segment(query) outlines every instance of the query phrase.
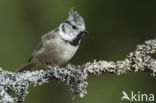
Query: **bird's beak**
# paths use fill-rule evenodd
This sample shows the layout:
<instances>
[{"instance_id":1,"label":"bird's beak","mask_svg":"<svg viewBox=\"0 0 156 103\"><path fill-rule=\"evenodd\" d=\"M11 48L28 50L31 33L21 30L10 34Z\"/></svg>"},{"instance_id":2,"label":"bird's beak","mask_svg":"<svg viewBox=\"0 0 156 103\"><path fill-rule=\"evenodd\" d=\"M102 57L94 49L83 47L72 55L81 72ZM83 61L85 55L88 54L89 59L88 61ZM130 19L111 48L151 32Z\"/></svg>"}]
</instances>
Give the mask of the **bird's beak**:
<instances>
[{"instance_id":1,"label":"bird's beak","mask_svg":"<svg viewBox=\"0 0 156 103\"><path fill-rule=\"evenodd\" d=\"M88 34L88 31L86 30L83 31L84 34Z\"/></svg>"}]
</instances>

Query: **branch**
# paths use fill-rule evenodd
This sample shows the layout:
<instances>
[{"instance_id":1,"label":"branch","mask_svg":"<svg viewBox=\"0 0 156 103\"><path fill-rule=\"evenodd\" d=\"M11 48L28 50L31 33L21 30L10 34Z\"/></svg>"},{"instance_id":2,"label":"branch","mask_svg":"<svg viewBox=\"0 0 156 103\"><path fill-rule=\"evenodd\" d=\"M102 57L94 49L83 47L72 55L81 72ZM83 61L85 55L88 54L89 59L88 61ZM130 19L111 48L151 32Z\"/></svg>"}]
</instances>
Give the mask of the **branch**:
<instances>
[{"instance_id":1,"label":"branch","mask_svg":"<svg viewBox=\"0 0 156 103\"><path fill-rule=\"evenodd\" d=\"M108 62L103 60L99 61L94 60L94 62L89 62L85 64L80 66L68 65L65 67L51 67L49 66L47 70L30 71L20 72L20 73L5 71L4 70L0 68L0 103L22 103L25 99L25 98L28 93L28 87L31 85L38 86L36 85L41 85L48 82L51 78L64 82L71 87L70 90L72 94L72 98L76 98L74 97L78 94L82 97L86 95L84 94L87 94L86 88L88 84L86 80L89 74L99 75L105 73L111 73L119 75L125 73L127 72L125 71L132 71L136 72L141 71L151 71L152 75L155 76L156 70L156 60L152 58L149 54L154 54L156 50L156 39L152 40L149 40L145 42L145 43L141 45L137 45L137 49L133 52L131 53L122 61L113 62L113 61ZM16 96L11 95L11 92L15 92Z\"/></svg>"}]
</instances>

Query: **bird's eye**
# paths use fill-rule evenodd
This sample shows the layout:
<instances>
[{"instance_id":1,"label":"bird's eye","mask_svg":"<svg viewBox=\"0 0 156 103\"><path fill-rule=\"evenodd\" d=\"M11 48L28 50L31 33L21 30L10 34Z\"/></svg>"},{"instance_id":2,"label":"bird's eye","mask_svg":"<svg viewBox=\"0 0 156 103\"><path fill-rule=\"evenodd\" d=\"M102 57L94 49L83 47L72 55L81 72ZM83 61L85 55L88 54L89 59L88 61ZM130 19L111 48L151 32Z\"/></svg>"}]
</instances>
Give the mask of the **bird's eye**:
<instances>
[{"instance_id":1,"label":"bird's eye","mask_svg":"<svg viewBox=\"0 0 156 103\"><path fill-rule=\"evenodd\" d=\"M62 28L63 32L65 32L65 26L64 28L65 25L63 23Z\"/></svg>"},{"instance_id":2,"label":"bird's eye","mask_svg":"<svg viewBox=\"0 0 156 103\"><path fill-rule=\"evenodd\" d=\"M72 26L73 29L77 29L77 27L76 26Z\"/></svg>"}]
</instances>

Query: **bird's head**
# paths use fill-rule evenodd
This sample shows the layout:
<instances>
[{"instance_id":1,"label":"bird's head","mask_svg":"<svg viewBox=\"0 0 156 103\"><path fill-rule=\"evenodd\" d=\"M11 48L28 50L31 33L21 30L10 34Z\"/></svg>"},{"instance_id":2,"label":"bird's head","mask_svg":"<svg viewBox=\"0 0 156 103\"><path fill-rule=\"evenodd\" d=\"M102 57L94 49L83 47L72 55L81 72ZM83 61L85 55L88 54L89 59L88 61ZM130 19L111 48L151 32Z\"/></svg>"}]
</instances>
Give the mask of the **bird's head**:
<instances>
[{"instance_id":1,"label":"bird's head","mask_svg":"<svg viewBox=\"0 0 156 103\"><path fill-rule=\"evenodd\" d=\"M77 11L74 11L72 8L70 12L69 11L69 16L67 20L61 24L60 23L59 29L61 37L66 40L70 41L72 40L79 35L82 35L81 38L85 32L86 34L87 32L85 28L85 24L83 18L79 15Z\"/></svg>"}]
</instances>

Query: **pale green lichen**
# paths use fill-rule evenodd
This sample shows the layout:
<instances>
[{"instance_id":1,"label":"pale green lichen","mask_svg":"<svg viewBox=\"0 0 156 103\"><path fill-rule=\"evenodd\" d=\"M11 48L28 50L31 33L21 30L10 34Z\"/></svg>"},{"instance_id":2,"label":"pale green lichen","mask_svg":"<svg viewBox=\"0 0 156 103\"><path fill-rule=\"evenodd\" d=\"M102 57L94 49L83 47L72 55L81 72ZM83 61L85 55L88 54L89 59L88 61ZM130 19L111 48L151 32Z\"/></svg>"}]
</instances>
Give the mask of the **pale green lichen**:
<instances>
[{"instance_id":1,"label":"pale green lichen","mask_svg":"<svg viewBox=\"0 0 156 103\"><path fill-rule=\"evenodd\" d=\"M25 98L28 93L28 87L31 85L38 86L36 85L41 85L48 82L49 79L54 78L55 78L60 81L64 82L71 87L70 90L72 94L72 97L75 98L75 97L78 93L80 97L84 97L87 93L86 88L88 84L86 80L89 74L99 75L103 73L111 73L119 75L125 73L127 72L125 71L136 71L134 72L150 70L153 76L155 76L156 70L156 60L152 58L151 58L150 54L152 54L156 52L156 39L152 40L150 40L146 41L143 45L137 45L137 49L133 52L128 55L127 58L121 61L114 62L112 61L108 62L103 60L99 61L94 60L94 62L89 62L81 66L68 65L65 67L50 67L49 66L47 70L29 71L21 72L20 73L5 71L4 70L0 68L0 103L22 103L25 99ZM14 91L13 92L18 95L14 98L10 93L10 91Z\"/></svg>"}]
</instances>

